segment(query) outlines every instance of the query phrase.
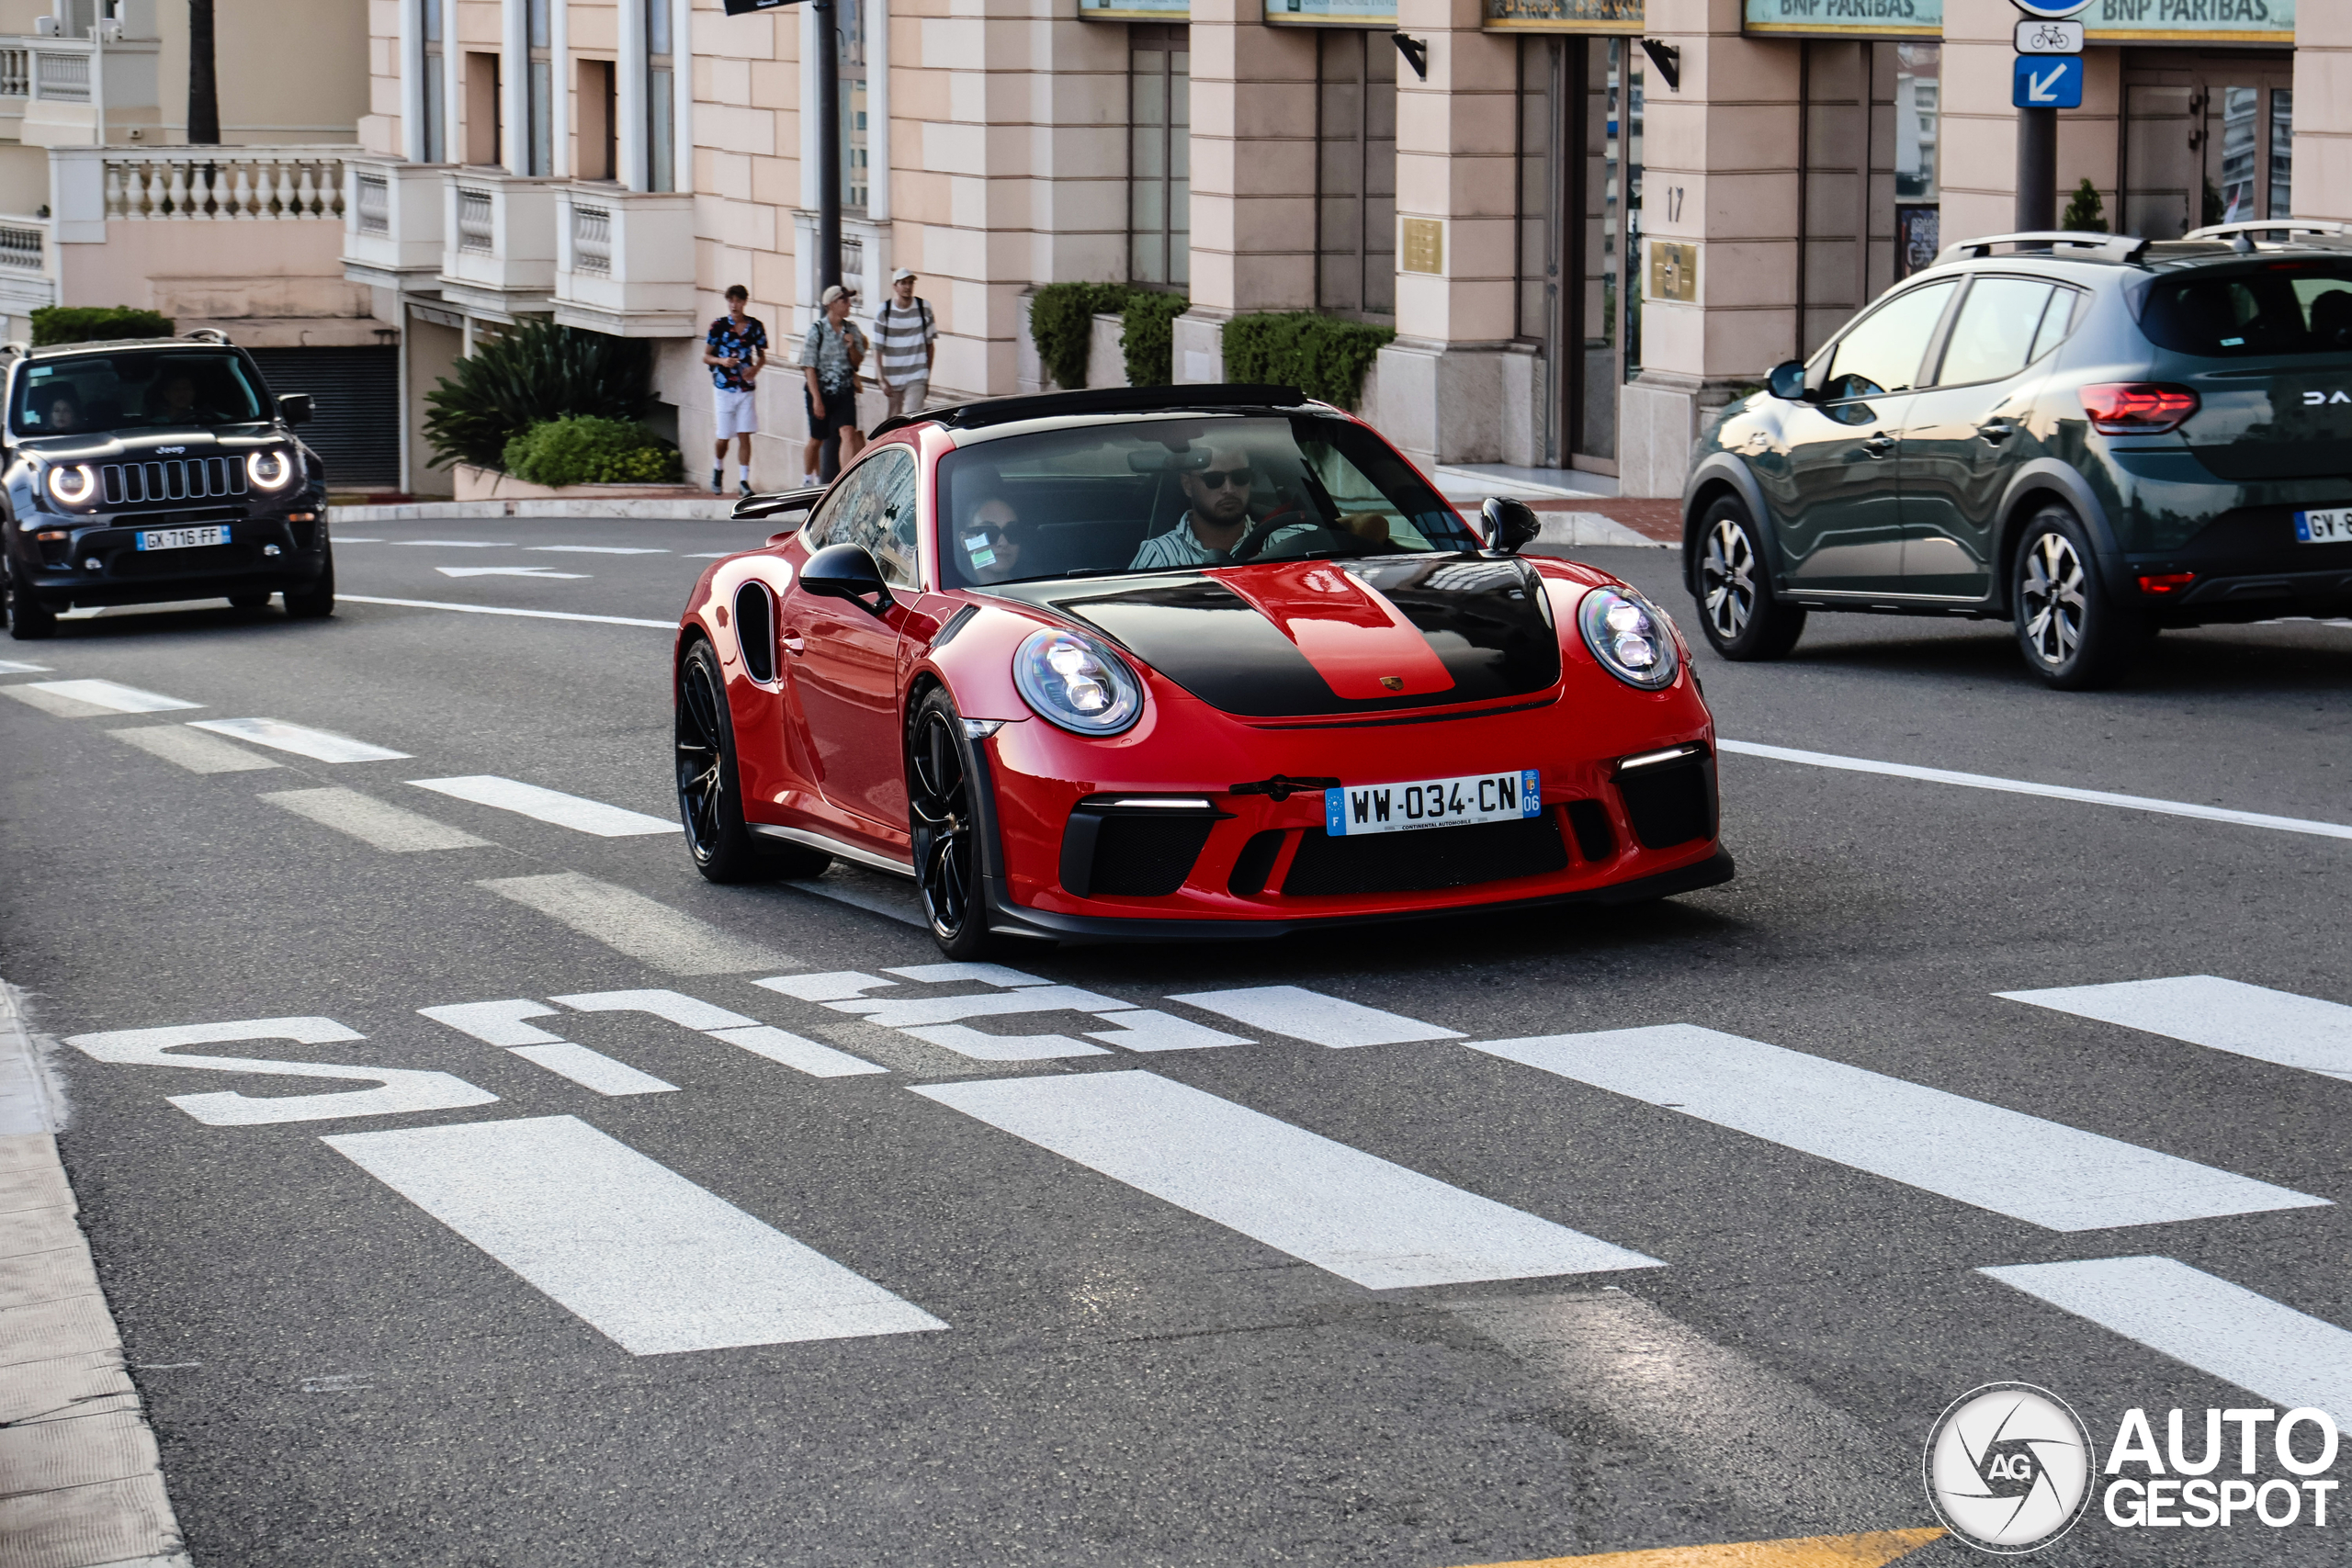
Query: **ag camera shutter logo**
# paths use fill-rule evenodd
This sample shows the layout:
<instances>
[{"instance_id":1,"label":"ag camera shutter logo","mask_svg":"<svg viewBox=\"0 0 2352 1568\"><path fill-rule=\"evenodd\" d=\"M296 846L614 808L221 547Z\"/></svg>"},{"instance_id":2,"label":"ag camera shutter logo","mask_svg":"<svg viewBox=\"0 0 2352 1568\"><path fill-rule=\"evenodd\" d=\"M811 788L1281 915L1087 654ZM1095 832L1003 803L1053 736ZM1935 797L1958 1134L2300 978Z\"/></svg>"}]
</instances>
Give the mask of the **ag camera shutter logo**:
<instances>
[{"instance_id":1,"label":"ag camera shutter logo","mask_svg":"<svg viewBox=\"0 0 2352 1568\"><path fill-rule=\"evenodd\" d=\"M2076 1414L2058 1396L2035 1385L2006 1382L1984 1385L1959 1398L1938 1420L1925 1447L1924 1477L1928 1498L1944 1525L1968 1544L1991 1553L2016 1556L2052 1544L2078 1522L2090 1502L2093 1460L2089 1433Z\"/></svg>"}]
</instances>

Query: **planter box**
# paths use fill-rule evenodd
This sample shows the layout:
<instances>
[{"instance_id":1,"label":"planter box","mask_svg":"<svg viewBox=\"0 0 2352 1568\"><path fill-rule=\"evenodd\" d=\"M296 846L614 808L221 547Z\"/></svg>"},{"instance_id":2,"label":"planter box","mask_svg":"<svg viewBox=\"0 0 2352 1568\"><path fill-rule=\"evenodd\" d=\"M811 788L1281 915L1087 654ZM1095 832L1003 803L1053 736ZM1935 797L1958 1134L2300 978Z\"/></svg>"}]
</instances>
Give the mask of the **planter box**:
<instances>
[{"instance_id":1,"label":"planter box","mask_svg":"<svg viewBox=\"0 0 2352 1568\"><path fill-rule=\"evenodd\" d=\"M707 497L707 491L688 483L646 484L589 484L563 487L548 487L530 484L500 471L460 463L453 466L456 502L532 499L628 500L647 499L683 500Z\"/></svg>"}]
</instances>

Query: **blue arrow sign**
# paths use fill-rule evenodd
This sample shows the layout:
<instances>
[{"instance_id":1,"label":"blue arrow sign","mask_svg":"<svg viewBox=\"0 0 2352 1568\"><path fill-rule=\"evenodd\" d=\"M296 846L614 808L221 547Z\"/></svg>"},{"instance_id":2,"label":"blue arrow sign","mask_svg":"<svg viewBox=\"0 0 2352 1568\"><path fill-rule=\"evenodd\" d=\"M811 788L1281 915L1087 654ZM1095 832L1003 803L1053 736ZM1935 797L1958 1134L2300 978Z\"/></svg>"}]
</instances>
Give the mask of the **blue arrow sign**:
<instances>
[{"instance_id":1,"label":"blue arrow sign","mask_svg":"<svg viewBox=\"0 0 2352 1568\"><path fill-rule=\"evenodd\" d=\"M2038 19L2061 19L2073 17L2088 8L2092 0L2013 0L2013 4L2020 10Z\"/></svg>"},{"instance_id":2,"label":"blue arrow sign","mask_svg":"<svg viewBox=\"0 0 2352 1568\"><path fill-rule=\"evenodd\" d=\"M2085 80L2082 56L2018 56L2013 79L2013 102L2018 107L2077 108L2083 103Z\"/></svg>"}]
</instances>

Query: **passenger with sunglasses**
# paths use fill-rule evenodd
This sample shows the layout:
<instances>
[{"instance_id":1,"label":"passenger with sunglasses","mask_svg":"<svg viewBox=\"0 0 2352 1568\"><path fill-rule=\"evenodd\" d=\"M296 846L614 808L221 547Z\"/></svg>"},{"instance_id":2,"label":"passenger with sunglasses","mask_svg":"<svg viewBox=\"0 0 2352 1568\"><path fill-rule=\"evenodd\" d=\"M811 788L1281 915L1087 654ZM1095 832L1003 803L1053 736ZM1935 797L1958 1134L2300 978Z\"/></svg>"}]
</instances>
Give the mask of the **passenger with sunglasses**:
<instances>
[{"instance_id":1,"label":"passenger with sunglasses","mask_svg":"<svg viewBox=\"0 0 2352 1568\"><path fill-rule=\"evenodd\" d=\"M978 586L1007 581L1017 574L1024 530L1012 505L1000 494L989 494L971 508L963 525L957 531L957 540L965 554L965 574L971 584Z\"/></svg>"},{"instance_id":2,"label":"passenger with sunglasses","mask_svg":"<svg viewBox=\"0 0 2352 1568\"><path fill-rule=\"evenodd\" d=\"M1142 541L1129 570L1156 570L1226 564L1253 521L1249 509L1256 476L1249 452L1241 446L1211 443L1204 465L1181 472L1179 479L1191 506L1171 531ZM1260 550L1295 533L1308 531L1313 525L1304 520L1295 527L1277 530Z\"/></svg>"}]
</instances>

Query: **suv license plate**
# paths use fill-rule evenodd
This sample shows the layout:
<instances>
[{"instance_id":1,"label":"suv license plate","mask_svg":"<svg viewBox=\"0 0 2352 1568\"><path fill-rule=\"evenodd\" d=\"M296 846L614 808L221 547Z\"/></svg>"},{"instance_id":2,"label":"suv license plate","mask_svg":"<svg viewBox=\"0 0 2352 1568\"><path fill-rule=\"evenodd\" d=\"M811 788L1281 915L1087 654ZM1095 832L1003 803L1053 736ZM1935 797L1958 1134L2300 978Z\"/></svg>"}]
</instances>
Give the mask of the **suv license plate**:
<instances>
[{"instance_id":1,"label":"suv license plate","mask_svg":"<svg viewBox=\"0 0 2352 1568\"><path fill-rule=\"evenodd\" d=\"M2298 541L2306 544L2352 543L2352 508L2299 512L2293 515Z\"/></svg>"},{"instance_id":2,"label":"suv license plate","mask_svg":"<svg viewBox=\"0 0 2352 1568\"><path fill-rule=\"evenodd\" d=\"M136 537L136 548L141 552L209 547L229 543L231 536L227 525L142 531Z\"/></svg>"},{"instance_id":3,"label":"suv license plate","mask_svg":"<svg viewBox=\"0 0 2352 1568\"><path fill-rule=\"evenodd\" d=\"M1423 829L1532 818L1542 814L1539 771L1529 770L1374 785L1344 785L1326 790L1326 831L1335 837Z\"/></svg>"}]
</instances>

